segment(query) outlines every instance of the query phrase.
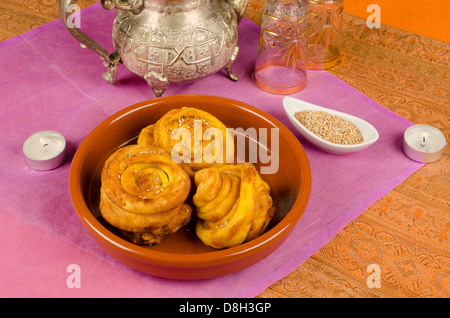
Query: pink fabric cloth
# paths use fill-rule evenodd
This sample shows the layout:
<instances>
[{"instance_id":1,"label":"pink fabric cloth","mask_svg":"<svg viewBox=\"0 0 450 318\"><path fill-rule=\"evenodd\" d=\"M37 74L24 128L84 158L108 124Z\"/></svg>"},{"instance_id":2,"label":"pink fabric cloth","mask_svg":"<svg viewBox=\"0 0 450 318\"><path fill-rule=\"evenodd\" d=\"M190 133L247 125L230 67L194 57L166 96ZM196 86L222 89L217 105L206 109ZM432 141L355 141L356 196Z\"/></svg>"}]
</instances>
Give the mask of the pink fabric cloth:
<instances>
[{"instance_id":1,"label":"pink fabric cloth","mask_svg":"<svg viewBox=\"0 0 450 318\"><path fill-rule=\"evenodd\" d=\"M158 278L131 269L112 258L97 245L78 219L72 207L68 190L68 179L71 158L83 139L102 121L120 109L155 96L145 81L135 76L122 65L119 69L117 86L108 85L101 77L105 69L95 53L81 48L59 21L55 21L20 36L0 43L0 94L1 98L0 119L0 223L4 227L0 233L0 297L253 297L279 279L290 273L324 245L349 222L365 211L369 206L400 183L422 165L408 159L401 150L402 133L412 123L379 105L358 91L326 72L312 71L308 73L308 83L304 90L291 96L358 116L370 121L379 130L380 140L372 146L360 152L341 156L325 153L315 148L299 137L309 158L312 172L312 191L307 209L287 240L276 251L260 262L244 270L214 279L187 281ZM268 94L257 88L251 81L260 28L245 18L239 26L240 53L233 69L240 78L236 83L229 80L222 72L192 84L171 86L164 95L187 93L216 95L235 99L257 107L274 116L294 131L282 108L282 96ZM27 166L23 158L22 145L28 136L39 130L54 130L63 134L68 142L69 156L64 165L55 170L43 172L34 171ZM81 29L112 51L111 28L115 12L103 10L98 3L81 12ZM70 274L67 269L70 264L77 264L81 272L81 288L68 288L66 282Z\"/></svg>"}]
</instances>

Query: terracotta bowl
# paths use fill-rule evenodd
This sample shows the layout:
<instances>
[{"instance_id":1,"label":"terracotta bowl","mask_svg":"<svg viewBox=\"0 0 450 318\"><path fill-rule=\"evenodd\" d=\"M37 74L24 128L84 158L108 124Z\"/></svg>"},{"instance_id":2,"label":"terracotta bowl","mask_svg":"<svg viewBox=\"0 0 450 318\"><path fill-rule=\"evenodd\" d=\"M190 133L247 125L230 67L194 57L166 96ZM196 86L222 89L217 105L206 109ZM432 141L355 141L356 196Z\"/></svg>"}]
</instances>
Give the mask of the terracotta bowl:
<instances>
[{"instance_id":1,"label":"terracotta bowl","mask_svg":"<svg viewBox=\"0 0 450 318\"><path fill-rule=\"evenodd\" d=\"M125 108L104 121L87 136L75 154L70 171L70 192L73 205L79 217L99 245L114 258L134 269L157 276L180 279L195 279L215 277L243 269L261 260L280 246L304 212L309 196L311 184L311 177L308 159L299 141L282 123L259 109L234 100L211 96L197 95L175 95L150 100ZM230 128L268 128L267 145L271 146L271 128L279 128L279 166L275 173L264 174L260 175L270 186L276 212L265 233L255 239L236 247L220 250L214 249L203 244L197 237L191 224L164 239L161 244L150 246L136 245L122 238L118 231L103 219L99 210L100 172L107 157L118 148L129 143L135 143L140 130L146 126L155 122L170 109L184 107L197 107L214 115ZM246 151L253 148L249 145L254 141L244 134L247 146ZM264 166L269 167L270 163L263 164L255 161L255 166L259 169Z\"/></svg>"}]
</instances>

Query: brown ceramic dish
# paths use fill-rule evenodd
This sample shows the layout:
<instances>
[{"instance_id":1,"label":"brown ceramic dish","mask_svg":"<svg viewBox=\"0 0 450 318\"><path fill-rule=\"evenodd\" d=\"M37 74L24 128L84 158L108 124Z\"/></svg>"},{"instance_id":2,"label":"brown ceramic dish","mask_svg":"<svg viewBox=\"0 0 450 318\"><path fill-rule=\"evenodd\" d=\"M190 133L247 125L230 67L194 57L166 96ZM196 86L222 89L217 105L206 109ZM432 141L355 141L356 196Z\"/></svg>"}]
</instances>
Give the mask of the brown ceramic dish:
<instances>
[{"instance_id":1,"label":"brown ceramic dish","mask_svg":"<svg viewBox=\"0 0 450 318\"><path fill-rule=\"evenodd\" d=\"M70 171L70 192L74 208L82 221L98 244L113 257L125 264L137 270L157 276L181 279L194 279L214 277L237 271L252 265L267 256L280 246L299 219L306 207L311 187L311 177L309 163L303 148L295 136L279 121L260 110L240 102L219 97L199 95L177 95L153 99L129 107L120 111L104 121L87 136L75 154ZM158 119L169 110L183 106L200 108L214 115L230 128L268 128L268 146L271 142L270 128L279 128L279 167L276 173L260 175L271 186L271 193L277 210L271 223L265 233L253 240L236 247L220 250L216 250L205 245L196 237L195 232L190 225L165 238L162 243L152 246L135 245L122 238L115 229L104 221L98 208L100 183L100 173L104 162L109 155L119 147L129 143L134 143L141 129ZM263 165L258 162L254 165L259 169ZM246 137L248 145L250 139Z\"/></svg>"}]
</instances>

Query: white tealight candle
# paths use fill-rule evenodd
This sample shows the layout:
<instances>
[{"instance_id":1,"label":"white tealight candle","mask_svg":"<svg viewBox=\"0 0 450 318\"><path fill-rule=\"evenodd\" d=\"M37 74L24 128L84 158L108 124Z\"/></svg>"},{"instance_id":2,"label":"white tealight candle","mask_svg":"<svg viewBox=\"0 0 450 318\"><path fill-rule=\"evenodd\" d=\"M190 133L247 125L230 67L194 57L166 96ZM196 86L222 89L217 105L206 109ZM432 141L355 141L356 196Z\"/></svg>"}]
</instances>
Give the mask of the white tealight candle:
<instances>
[{"instance_id":1,"label":"white tealight candle","mask_svg":"<svg viewBox=\"0 0 450 318\"><path fill-rule=\"evenodd\" d=\"M36 170L49 170L54 169L61 165L65 158L66 141L62 135L53 131L41 131L33 134L23 143L23 151L25 155L26 161L30 167Z\"/></svg>"},{"instance_id":2,"label":"white tealight candle","mask_svg":"<svg viewBox=\"0 0 450 318\"><path fill-rule=\"evenodd\" d=\"M408 157L416 161L426 163L434 162L442 156L443 150L446 144L446 140L445 137L441 131L434 127L426 125L415 125L408 128L404 133L403 146L403 150Z\"/></svg>"}]
</instances>

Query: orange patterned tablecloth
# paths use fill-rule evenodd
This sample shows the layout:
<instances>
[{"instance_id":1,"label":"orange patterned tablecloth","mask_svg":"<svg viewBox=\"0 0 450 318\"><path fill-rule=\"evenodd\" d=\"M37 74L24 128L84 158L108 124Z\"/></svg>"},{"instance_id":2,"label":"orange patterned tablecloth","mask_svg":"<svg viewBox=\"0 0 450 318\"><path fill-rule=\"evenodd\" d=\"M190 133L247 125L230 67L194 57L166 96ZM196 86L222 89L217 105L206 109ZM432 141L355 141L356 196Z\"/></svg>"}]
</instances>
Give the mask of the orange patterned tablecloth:
<instances>
[{"instance_id":1,"label":"orange patterned tablecloth","mask_svg":"<svg viewBox=\"0 0 450 318\"><path fill-rule=\"evenodd\" d=\"M375 203L365 212L346 226L327 244L293 272L266 289L257 297L450 297L450 148L446 146L443 157L439 161L426 165L389 193ZM405 117L415 123L436 126L450 141L450 44L385 26L379 29L368 29L366 20L344 13L344 28L342 62L329 71L385 107ZM57 0L1 0L0 5L0 40L4 40L57 18ZM263 0L250 0L246 16L259 24L264 5ZM370 284L371 268L380 268L379 287ZM81 0L77 3L82 7L92 4L95 0Z\"/></svg>"}]
</instances>

